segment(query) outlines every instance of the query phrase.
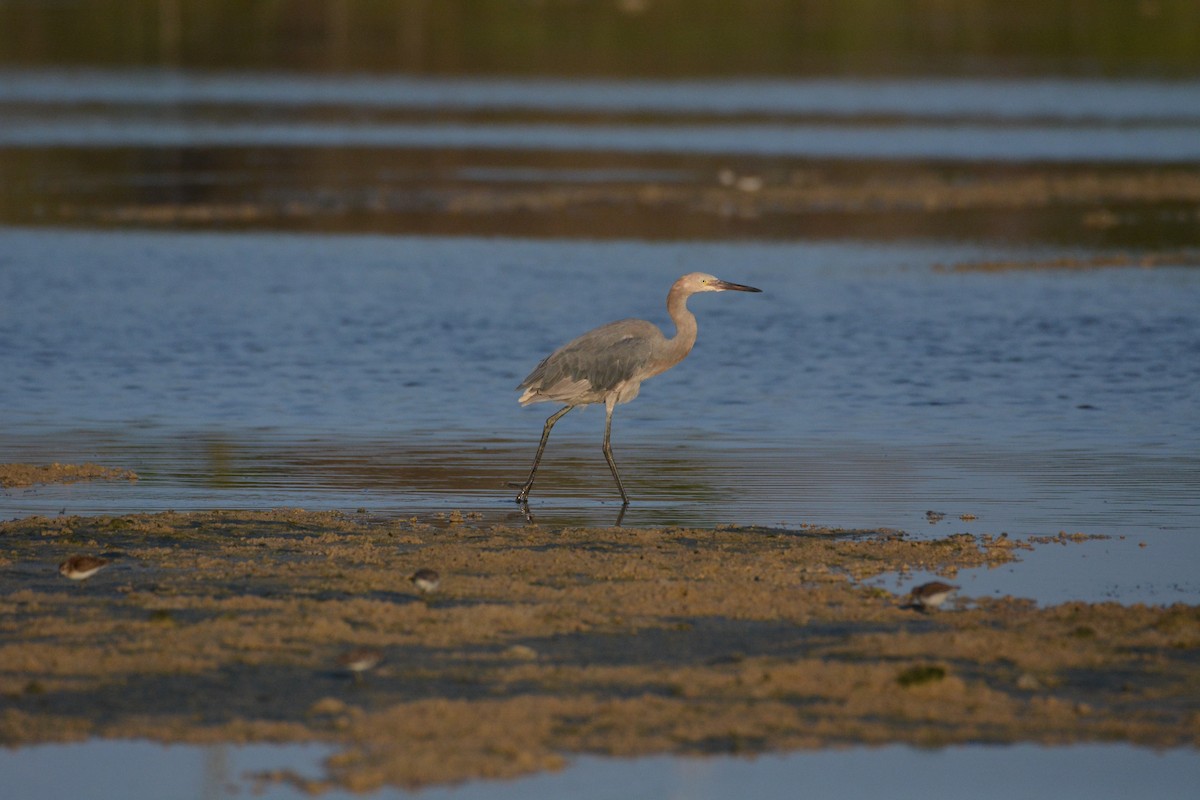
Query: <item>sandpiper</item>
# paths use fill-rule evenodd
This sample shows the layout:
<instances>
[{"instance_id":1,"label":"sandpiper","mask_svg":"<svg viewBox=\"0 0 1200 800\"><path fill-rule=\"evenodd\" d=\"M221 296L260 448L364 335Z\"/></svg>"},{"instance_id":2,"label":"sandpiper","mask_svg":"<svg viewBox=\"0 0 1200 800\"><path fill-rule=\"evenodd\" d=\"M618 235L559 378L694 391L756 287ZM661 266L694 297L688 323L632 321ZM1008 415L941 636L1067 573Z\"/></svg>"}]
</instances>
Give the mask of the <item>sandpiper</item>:
<instances>
[{"instance_id":1,"label":"sandpiper","mask_svg":"<svg viewBox=\"0 0 1200 800\"><path fill-rule=\"evenodd\" d=\"M109 564L109 560L101 557L91 556L73 556L59 564L58 570L61 575L75 581L81 581L90 577Z\"/></svg>"},{"instance_id":2,"label":"sandpiper","mask_svg":"<svg viewBox=\"0 0 1200 800\"><path fill-rule=\"evenodd\" d=\"M346 651L338 658L337 663L340 668L353 676L356 681L361 680L363 674L374 669L382 662L384 657L382 652L376 649L367 647L361 647Z\"/></svg>"},{"instance_id":3,"label":"sandpiper","mask_svg":"<svg viewBox=\"0 0 1200 800\"><path fill-rule=\"evenodd\" d=\"M410 580L416 589L423 594L428 594L436 591L440 585L440 575L433 569L423 568L416 571L410 578Z\"/></svg>"},{"instance_id":4,"label":"sandpiper","mask_svg":"<svg viewBox=\"0 0 1200 800\"><path fill-rule=\"evenodd\" d=\"M910 592L910 606L922 611L928 611L938 607L959 587L939 581L933 581L914 587Z\"/></svg>"}]
</instances>

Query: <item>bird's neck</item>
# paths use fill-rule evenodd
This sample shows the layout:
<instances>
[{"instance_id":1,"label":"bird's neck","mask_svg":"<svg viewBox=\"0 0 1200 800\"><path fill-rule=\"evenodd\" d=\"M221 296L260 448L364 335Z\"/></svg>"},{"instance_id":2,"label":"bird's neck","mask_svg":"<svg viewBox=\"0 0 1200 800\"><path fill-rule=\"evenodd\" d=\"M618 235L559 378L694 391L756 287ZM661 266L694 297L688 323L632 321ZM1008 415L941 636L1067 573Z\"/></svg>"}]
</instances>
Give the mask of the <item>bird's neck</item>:
<instances>
[{"instance_id":1,"label":"bird's neck","mask_svg":"<svg viewBox=\"0 0 1200 800\"><path fill-rule=\"evenodd\" d=\"M673 287L668 296L667 303L668 312L676 328L676 334L667 341L670 347L670 364L674 365L686 357L695 344L698 329L696 318L687 307L687 299L689 295L681 291L677 287Z\"/></svg>"}]
</instances>

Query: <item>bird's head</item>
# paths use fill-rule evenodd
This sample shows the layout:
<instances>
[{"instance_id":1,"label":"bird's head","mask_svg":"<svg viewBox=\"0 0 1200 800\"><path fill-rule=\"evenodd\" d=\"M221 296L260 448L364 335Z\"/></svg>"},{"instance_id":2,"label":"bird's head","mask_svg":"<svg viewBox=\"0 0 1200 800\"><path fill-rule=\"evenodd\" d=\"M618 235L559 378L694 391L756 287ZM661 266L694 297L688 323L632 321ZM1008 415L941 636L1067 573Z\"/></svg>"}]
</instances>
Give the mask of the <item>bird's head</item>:
<instances>
[{"instance_id":1,"label":"bird's head","mask_svg":"<svg viewBox=\"0 0 1200 800\"><path fill-rule=\"evenodd\" d=\"M729 291L760 292L761 290L756 288L739 284L728 282L709 274L696 272L685 275L676 282L676 287L689 294L704 292Z\"/></svg>"}]
</instances>

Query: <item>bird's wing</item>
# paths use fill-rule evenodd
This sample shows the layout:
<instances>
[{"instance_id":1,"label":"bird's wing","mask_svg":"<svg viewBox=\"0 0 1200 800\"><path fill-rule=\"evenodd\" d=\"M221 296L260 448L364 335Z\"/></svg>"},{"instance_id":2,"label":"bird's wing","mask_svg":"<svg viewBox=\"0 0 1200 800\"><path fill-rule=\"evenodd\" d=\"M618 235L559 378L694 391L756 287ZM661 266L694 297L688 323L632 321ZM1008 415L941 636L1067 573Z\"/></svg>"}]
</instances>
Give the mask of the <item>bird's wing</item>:
<instances>
[{"instance_id":1,"label":"bird's wing","mask_svg":"<svg viewBox=\"0 0 1200 800\"><path fill-rule=\"evenodd\" d=\"M601 402L605 395L637 376L642 368L653 358L656 341L665 339L660 330L651 323L640 320L622 320L594 329L561 347L541 362L517 389L525 391L521 403L549 400L579 404Z\"/></svg>"}]
</instances>

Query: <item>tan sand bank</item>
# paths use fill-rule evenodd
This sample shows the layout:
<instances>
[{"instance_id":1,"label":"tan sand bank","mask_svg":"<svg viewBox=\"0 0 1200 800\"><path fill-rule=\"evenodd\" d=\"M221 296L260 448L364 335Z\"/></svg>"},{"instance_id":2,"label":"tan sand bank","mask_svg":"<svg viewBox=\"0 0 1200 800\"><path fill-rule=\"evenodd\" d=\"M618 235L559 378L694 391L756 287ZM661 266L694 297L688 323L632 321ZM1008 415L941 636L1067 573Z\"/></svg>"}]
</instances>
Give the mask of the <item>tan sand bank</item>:
<instances>
[{"instance_id":1,"label":"tan sand bank","mask_svg":"<svg viewBox=\"0 0 1200 800\"><path fill-rule=\"evenodd\" d=\"M105 480L118 479L137 480L138 476L132 471L102 466L90 463L80 465L55 463L46 465L10 463L0 465L0 487L9 488L52 483L69 483L81 481L101 479Z\"/></svg>"},{"instance_id":2,"label":"tan sand bank","mask_svg":"<svg viewBox=\"0 0 1200 800\"><path fill-rule=\"evenodd\" d=\"M1200 608L1076 604L1041 608L1026 600L953 598L931 614L904 607L903 598L859 582L882 572L921 569L951 577L959 568L1005 564L1031 543L965 535L918 542L900 533L749 528L624 530L431 524L328 513L277 511L17 520L0 526L0 741L9 746L100 737L182 742L325 741L343 748L327 765L327 778L306 788L414 786L553 769L575 754L752 753L855 743L914 743L1122 741L1157 746L1200 745ZM70 555L103 555L111 564L83 582L67 581L55 566ZM409 580L422 567L439 572L438 589L422 595Z\"/></svg>"}]
</instances>

